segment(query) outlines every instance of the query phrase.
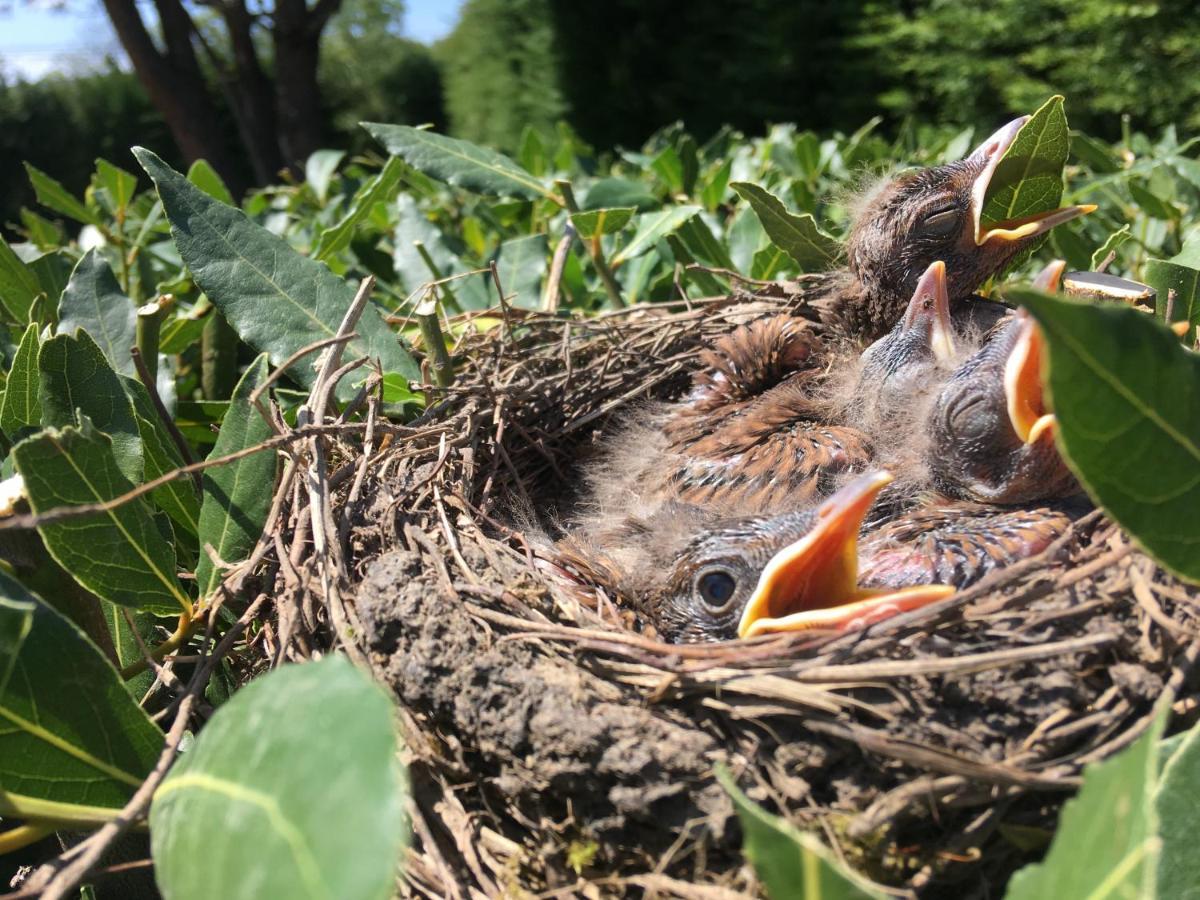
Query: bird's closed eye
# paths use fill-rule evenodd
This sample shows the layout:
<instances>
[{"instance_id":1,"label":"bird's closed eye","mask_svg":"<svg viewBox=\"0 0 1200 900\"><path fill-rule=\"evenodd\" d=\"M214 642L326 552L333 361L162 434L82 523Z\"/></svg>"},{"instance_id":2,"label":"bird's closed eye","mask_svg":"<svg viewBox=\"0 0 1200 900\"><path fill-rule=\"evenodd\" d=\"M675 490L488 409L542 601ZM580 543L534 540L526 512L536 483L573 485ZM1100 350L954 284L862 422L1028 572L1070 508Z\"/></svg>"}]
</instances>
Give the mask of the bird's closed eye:
<instances>
[{"instance_id":1,"label":"bird's closed eye","mask_svg":"<svg viewBox=\"0 0 1200 900\"><path fill-rule=\"evenodd\" d=\"M919 227L921 232L931 237L946 237L952 234L958 229L961 217L960 210L956 207L937 209L922 220Z\"/></svg>"},{"instance_id":2,"label":"bird's closed eye","mask_svg":"<svg viewBox=\"0 0 1200 900\"><path fill-rule=\"evenodd\" d=\"M989 405L986 398L978 394L968 393L947 407L946 422L954 436L960 440L970 440L983 436L991 426Z\"/></svg>"},{"instance_id":3,"label":"bird's closed eye","mask_svg":"<svg viewBox=\"0 0 1200 900\"><path fill-rule=\"evenodd\" d=\"M695 584L696 592L710 612L719 613L726 611L732 602L736 591L737 581L727 570L714 568L703 571L697 576Z\"/></svg>"}]
</instances>

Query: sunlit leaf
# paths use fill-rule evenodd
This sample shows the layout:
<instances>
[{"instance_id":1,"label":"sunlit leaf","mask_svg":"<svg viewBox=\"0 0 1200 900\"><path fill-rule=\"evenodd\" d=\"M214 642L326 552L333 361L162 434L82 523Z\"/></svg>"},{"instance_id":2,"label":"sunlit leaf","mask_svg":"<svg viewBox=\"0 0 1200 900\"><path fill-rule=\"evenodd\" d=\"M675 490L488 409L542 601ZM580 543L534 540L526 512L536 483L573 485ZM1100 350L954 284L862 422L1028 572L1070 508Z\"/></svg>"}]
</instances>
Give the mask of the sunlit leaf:
<instances>
[{"instance_id":1,"label":"sunlit leaf","mask_svg":"<svg viewBox=\"0 0 1200 900\"><path fill-rule=\"evenodd\" d=\"M122 290L106 260L95 249L86 253L77 265L59 302L58 311L58 333L70 335L77 329L81 329L88 334L104 354L110 366L120 374L133 374L134 366L130 352L135 343L136 313L133 304Z\"/></svg>"},{"instance_id":2,"label":"sunlit leaf","mask_svg":"<svg viewBox=\"0 0 1200 900\"><path fill-rule=\"evenodd\" d=\"M771 241L790 256L803 271L819 271L829 268L837 262L841 253L840 246L835 239L821 231L810 214L797 215L789 212L778 198L757 185L746 182L734 182L729 186L749 202Z\"/></svg>"},{"instance_id":3,"label":"sunlit leaf","mask_svg":"<svg viewBox=\"0 0 1200 900\"><path fill-rule=\"evenodd\" d=\"M1192 580L1200 580L1200 433L1200 356L1185 349L1171 331L1143 312L1118 304L1095 305L1055 299L1028 290L1006 290L1006 300L1026 306L1040 323L1049 349L1049 387L1060 439L1069 463L1090 495L1148 552L1169 568Z\"/></svg>"},{"instance_id":4,"label":"sunlit leaf","mask_svg":"<svg viewBox=\"0 0 1200 900\"><path fill-rule=\"evenodd\" d=\"M385 900L392 897L406 831L404 812L405 784L400 770L391 702L380 688L342 657L334 655L315 662L284 666L248 684L218 709L154 795L149 817L156 879L166 900L259 900L263 898L324 898L342 900Z\"/></svg>"}]
</instances>

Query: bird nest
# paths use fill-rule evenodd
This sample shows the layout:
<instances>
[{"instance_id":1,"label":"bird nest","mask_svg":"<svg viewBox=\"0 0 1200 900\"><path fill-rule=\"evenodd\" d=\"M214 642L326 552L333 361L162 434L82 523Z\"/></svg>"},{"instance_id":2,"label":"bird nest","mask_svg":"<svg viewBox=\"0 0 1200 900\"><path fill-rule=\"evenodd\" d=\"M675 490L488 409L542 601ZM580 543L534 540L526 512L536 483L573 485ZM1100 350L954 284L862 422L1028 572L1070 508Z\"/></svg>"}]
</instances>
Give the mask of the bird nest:
<instances>
[{"instance_id":1,"label":"bird nest","mask_svg":"<svg viewBox=\"0 0 1200 900\"><path fill-rule=\"evenodd\" d=\"M492 329L458 320L457 378L407 429L368 422L366 440L336 442L329 499L339 530L340 578L315 553L295 566L323 576L291 579L299 602L280 605L280 634L301 635L325 603L339 641L395 691L406 735L414 836L405 867L404 890L425 897L538 896L740 897L760 890L741 855L738 819L714 772L723 765L754 801L821 835L839 857L877 881L922 896L993 896L1013 870L1043 852L1062 802L1080 785L1082 767L1128 746L1149 725L1157 699L1173 692L1176 728L1194 716L1200 596L1159 569L1097 512L1085 517L1046 551L933 606L842 636L783 635L721 645L666 645L638 632L630 616L599 593L591 603L544 575L516 510L569 510L581 463L624 416L648 399L675 399L687 388L699 347L743 321L797 306L789 297L735 297L712 302L633 308L586 319L508 310Z\"/></svg>"}]
</instances>

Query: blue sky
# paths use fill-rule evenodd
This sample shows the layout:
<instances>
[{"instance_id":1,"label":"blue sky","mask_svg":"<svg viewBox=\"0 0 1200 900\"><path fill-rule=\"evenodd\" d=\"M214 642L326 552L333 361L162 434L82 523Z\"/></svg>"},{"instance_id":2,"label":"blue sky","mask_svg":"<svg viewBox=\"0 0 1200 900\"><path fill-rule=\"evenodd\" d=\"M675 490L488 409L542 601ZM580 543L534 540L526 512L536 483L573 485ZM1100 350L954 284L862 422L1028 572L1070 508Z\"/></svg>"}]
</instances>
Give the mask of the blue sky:
<instances>
[{"instance_id":1,"label":"blue sky","mask_svg":"<svg viewBox=\"0 0 1200 900\"><path fill-rule=\"evenodd\" d=\"M48 3L32 0L0 0L0 72L9 77L18 76L33 80L49 72L86 70L102 63L106 55L122 56L119 45L98 0L68 0L64 11L55 11ZM407 0L404 27L406 36L429 43L447 34L455 23L462 0Z\"/></svg>"}]
</instances>

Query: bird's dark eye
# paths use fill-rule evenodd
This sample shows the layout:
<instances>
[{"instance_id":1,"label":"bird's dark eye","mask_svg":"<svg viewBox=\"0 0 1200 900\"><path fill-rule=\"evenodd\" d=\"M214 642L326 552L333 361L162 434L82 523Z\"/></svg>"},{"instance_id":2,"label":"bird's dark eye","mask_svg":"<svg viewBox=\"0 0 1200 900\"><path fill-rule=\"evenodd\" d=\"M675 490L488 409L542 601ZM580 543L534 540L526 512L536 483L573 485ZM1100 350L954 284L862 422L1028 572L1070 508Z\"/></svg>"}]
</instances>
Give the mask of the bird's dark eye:
<instances>
[{"instance_id":1,"label":"bird's dark eye","mask_svg":"<svg viewBox=\"0 0 1200 900\"><path fill-rule=\"evenodd\" d=\"M722 612L727 609L733 598L737 583L735 578L728 572L722 569L709 569L698 576L696 580L696 591L711 612Z\"/></svg>"},{"instance_id":2,"label":"bird's dark eye","mask_svg":"<svg viewBox=\"0 0 1200 900\"><path fill-rule=\"evenodd\" d=\"M947 237L957 230L961 216L960 211L954 207L938 210L927 216L921 222L920 229L924 234L935 237Z\"/></svg>"}]
</instances>

